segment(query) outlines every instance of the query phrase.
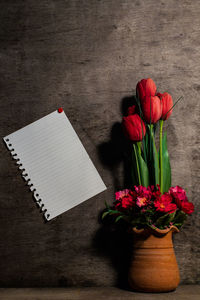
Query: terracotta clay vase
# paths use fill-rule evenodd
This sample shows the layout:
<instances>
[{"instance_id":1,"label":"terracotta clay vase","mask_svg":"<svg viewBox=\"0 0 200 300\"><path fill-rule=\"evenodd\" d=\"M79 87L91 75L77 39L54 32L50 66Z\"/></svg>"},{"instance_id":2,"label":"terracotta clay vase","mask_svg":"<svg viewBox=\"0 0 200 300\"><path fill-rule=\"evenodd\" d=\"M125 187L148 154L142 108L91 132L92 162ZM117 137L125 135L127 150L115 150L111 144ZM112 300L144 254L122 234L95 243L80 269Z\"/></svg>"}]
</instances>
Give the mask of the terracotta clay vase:
<instances>
[{"instance_id":1,"label":"terracotta clay vase","mask_svg":"<svg viewBox=\"0 0 200 300\"><path fill-rule=\"evenodd\" d=\"M137 291L148 292L167 292L175 290L178 285L180 281L179 271L174 251L172 240L172 232L179 232L178 227L172 226L169 228L164 230L147 228L149 229L140 229L132 228L133 235L134 239L134 250L128 277L130 288Z\"/></svg>"}]
</instances>

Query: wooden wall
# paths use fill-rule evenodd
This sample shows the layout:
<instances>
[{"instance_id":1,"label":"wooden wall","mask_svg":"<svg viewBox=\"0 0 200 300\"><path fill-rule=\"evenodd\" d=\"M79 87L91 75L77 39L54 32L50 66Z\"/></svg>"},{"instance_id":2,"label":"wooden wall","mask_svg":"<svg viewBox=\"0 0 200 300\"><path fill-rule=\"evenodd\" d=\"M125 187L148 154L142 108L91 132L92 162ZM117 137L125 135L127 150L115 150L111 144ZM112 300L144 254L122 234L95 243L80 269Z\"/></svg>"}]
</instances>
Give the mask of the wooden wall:
<instances>
[{"instance_id":1,"label":"wooden wall","mask_svg":"<svg viewBox=\"0 0 200 300\"><path fill-rule=\"evenodd\" d=\"M196 211L184 226L180 233L174 237L175 249L180 269L182 283L199 283L200 259L199 179L199 141L200 65L200 1L176 0L162 1L146 0L59 0L23 1L1 0L0 8L0 132L3 137L53 111L62 106L81 139L104 181L108 189L104 192L63 214L49 223L45 223L2 140L0 146L1 156L0 165L1 175L0 204L0 286L107 286L126 281L126 236L121 231L102 227L97 218L104 207L104 200L112 204L114 191L123 186L123 167L120 161L120 146L116 135L121 117L121 108L125 97L131 96L138 81L143 78L153 77L160 91L169 91L175 100L182 95L185 99L178 104L165 126L168 131L168 142L172 167L173 185L180 185L186 188L190 200L194 202ZM105 153L101 149L113 150Z\"/></svg>"}]
</instances>

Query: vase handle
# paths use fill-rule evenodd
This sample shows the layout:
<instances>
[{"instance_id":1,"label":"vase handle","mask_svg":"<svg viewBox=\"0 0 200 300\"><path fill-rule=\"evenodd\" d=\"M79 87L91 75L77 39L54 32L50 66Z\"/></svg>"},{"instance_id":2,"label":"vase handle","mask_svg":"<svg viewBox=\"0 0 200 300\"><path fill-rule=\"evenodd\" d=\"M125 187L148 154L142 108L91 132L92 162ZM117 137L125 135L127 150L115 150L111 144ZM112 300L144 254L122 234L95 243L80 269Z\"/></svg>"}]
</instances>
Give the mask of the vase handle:
<instances>
[{"instance_id":1,"label":"vase handle","mask_svg":"<svg viewBox=\"0 0 200 300\"><path fill-rule=\"evenodd\" d=\"M177 232L178 234L179 230L176 226L172 225L170 228L171 231L172 229L172 232Z\"/></svg>"},{"instance_id":2,"label":"vase handle","mask_svg":"<svg viewBox=\"0 0 200 300\"><path fill-rule=\"evenodd\" d=\"M145 229L141 228L143 229L138 229L135 227L133 227L132 230L134 233L139 234L143 233Z\"/></svg>"}]
</instances>

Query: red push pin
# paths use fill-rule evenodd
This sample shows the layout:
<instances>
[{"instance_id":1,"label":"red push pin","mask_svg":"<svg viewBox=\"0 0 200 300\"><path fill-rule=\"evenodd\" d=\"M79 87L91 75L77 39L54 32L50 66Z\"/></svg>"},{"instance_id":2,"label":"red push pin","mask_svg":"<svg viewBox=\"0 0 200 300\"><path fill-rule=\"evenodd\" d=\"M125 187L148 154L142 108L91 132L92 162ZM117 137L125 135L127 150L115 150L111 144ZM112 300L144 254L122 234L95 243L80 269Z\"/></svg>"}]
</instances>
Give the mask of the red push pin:
<instances>
[{"instance_id":1,"label":"red push pin","mask_svg":"<svg viewBox=\"0 0 200 300\"><path fill-rule=\"evenodd\" d=\"M61 106L59 109L58 107L58 112L61 113L63 112L63 108Z\"/></svg>"}]
</instances>

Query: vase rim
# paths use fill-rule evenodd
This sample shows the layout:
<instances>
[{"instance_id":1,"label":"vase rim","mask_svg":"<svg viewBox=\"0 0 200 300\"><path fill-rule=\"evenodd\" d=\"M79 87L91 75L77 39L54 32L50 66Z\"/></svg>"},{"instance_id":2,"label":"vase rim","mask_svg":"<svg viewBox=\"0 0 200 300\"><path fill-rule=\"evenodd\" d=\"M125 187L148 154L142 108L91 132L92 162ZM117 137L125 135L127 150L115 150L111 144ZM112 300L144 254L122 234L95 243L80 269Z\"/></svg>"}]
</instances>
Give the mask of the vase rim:
<instances>
[{"instance_id":1,"label":"vase rim","mask_svg":"<svg viewBox=\"0 0 200 300\"><path fill-rule=\"evenodd\" d=\"M133 232L137 234L141 234L146 231L148 230L149 231L153 233L153 232L163 235L161 234L166 234L171 231L174 232L179 232L179 229L175 226L173 225L165 229L160 229L156 227L155 228L153 227L144 228L138 229L135 227L132 228Z\"/></svg>"}]
</instances>

